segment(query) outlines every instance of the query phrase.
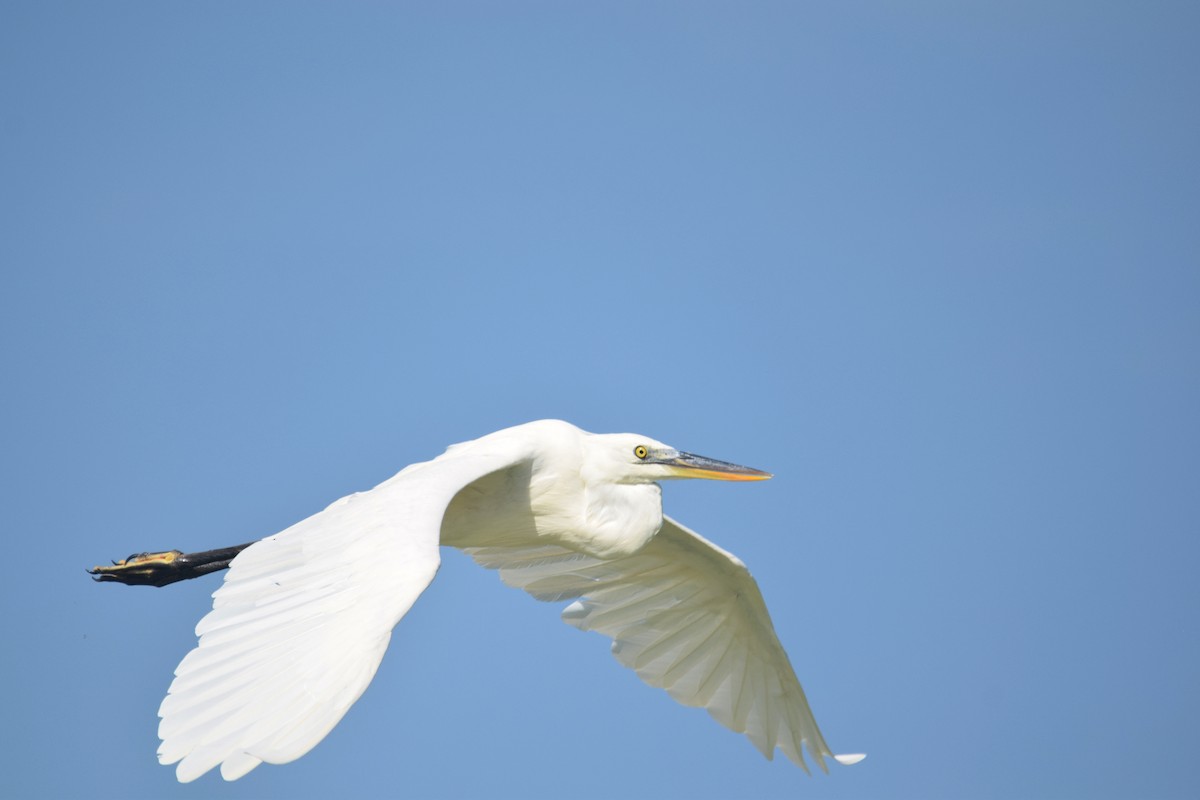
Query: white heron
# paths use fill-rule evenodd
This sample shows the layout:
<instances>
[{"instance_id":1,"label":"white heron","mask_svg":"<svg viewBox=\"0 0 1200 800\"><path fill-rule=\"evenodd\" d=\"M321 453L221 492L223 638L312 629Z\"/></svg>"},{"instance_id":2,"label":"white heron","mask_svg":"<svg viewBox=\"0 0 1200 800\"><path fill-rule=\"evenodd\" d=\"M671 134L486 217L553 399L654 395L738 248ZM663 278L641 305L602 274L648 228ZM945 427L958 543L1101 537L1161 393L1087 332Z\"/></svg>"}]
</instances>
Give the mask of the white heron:
<instances>
[{"instance_id":1,"label":"white heron","mask_svg":"<svg viewBox=\"0 0 1200 800\"><path fill-rule=\"evenodd\" d=\"M190 782L218 765L225 780L235 780L262 763L284 764L305 755L329 733L371 682L396 625L432 580L439 567L439 544L459 547L506 582L546 601L574 600L562 613L567 624L608 635L617 660L685 705L705 707L721 724L746 735L769 760L777 748L807 772L803 747L824 771L826 756L851 765L863 755L833 755L820 732L795 673L779 641L756 583L740 560L663 514L659 481L680 478L763 480L771 474L686 453L642 435L593 435L565 422L543 419L451 447L434 460L411 465L370 491L351 495L281 532L251 544L188 555L176 551L140 555L92 571L99 580L160 585L229 567L209 613L197 625L198 644L181 662L159 711L160 763L175 764L178 781Z\"/></svg>"}]
</instances>

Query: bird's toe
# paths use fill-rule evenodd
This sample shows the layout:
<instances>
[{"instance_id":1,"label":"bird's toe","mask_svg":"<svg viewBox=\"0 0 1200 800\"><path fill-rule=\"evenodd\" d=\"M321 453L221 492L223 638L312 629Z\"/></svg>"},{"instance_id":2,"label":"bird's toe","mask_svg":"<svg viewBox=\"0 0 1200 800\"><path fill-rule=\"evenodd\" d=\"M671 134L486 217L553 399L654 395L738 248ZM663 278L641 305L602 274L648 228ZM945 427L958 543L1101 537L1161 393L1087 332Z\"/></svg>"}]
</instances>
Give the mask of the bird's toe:
<instances>
[{"instance_id":1,"label":"bird's toe","mask_svg":"<svg viewBox=\"0 0 1200 800\"><path fill-rule=\"evenodd\" d=\"M160 586L178 579L175 575L178 571L176 562L183 553L177 550L163 552L134 554L123 560L114 562L112 566L96 566L88 570L95 580L102 582L118 582L130 585L153 585Z\"/></svg>"}]
</instances>

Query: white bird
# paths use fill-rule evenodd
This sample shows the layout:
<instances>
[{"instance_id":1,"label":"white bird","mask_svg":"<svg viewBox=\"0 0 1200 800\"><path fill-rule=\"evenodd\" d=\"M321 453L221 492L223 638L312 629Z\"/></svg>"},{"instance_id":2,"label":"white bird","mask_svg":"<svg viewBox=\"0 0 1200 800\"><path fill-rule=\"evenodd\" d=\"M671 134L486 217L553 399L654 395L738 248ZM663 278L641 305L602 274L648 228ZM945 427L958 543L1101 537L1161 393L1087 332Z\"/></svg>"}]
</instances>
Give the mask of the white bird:
<instances>
[{"instance_id":1,"label":"white bird","mask_svg":"<svg viewBox=\"0 0 1200 800\"><path fill-rule=\"evenodd\" d=\"M808 772L802 748L826 771L825 756L850 765L864 755L833 755L820 732L795 674L774 630L757 585L741 561L663 514L659 481L680 478L762 480L768 473L685 453L650 438L631 434L593 435L564 422L544 419L453 446L432 461L412 465L370 491L350 495L287 529L252 544L199 554L147 553L91 570L101 580L161 585L229 566L224 583L213 595L213 609L196 626L199 643L181 662L159 711L160 763L177 764L177 780L189 783L218 765L225 780L235 780L262 763L284 764L304 755L325 737L366 689L383 657L393 629L432 580L439 567L439 544L459 547L507 583L546 601L574 600L562 613L567 624L608 635L617 660L685 705L705 707L721 724L746 735L769 760L777 748Z\"/></svg>"}]
</instances>

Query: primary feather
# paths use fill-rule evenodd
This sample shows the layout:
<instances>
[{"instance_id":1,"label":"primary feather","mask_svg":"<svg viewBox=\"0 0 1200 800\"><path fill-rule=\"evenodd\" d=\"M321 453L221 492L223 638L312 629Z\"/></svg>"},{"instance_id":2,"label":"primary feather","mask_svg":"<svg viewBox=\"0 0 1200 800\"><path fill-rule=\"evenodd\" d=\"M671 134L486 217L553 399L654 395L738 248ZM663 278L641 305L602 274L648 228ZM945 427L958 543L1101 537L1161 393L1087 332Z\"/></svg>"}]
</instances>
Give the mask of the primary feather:
<instances>
[{"instance_id":1,"label":"primary feather","mask_svg":"<svg viewBox=\"0 0 1200 800\"><path fill-rule=\"evenodd\" d=\"M775 633L757 585L742 561L666 516L658 534L636 554L616 560L601 560L548 544L529 548L466 548L479 565L499 570L502 581L546 601L580 598L563 610L563 620L582 630L593 630L613 638L613 655L651 686L664 688L676 700L686 705L703 707L726 727L746 734L766 758L772 758L776 748L807 771L802 745L824 770L824 757L833 757L819 730L798 680Z\"/></svg>"},{"instance_id":2,"label":"primary feather","mask_svg":"<svg viewBox=\"0 0 1200 800\"><path fill-rule=\"evenodd\" d=\"M460 449L434 461L412 466L371 491L343 498L319 513L242 551L232 563L223 585L213 596L213 610L197 624L198 645L183 659L159 712L160 762L178 763L177 778L187 783L220 764L223 778L234 781L262 762L281 764L299 758L323 739L367 688L386 650L393 628L432 580L439 566L439 529L446 506L461 487L493 471L520 463L521 450L479 447L468 456Z\"/></svg>"}]
</instances>

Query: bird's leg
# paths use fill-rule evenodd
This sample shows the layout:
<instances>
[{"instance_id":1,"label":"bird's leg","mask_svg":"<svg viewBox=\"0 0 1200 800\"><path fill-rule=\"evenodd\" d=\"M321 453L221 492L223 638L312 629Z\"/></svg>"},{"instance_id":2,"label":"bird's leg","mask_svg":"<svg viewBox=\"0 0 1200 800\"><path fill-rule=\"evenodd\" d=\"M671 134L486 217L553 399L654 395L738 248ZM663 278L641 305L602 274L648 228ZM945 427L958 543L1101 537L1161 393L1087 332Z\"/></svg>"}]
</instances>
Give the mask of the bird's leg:
<instances>
[{"instance_id":1,"label":"bird's leg","mask_svg":"<svg viewBox=\"0 0 1200 800\"><path fill-rule=\"evenodd\" d=\"M224 548L187 554L178 550L134 554L120 561L114 561L112 566L97 566L87 570L97 582L119 582L128 585L148 585L161 587L179 581L191 579L227 568L235 556L254 542Z\"/></svg>"}]
</instances>

